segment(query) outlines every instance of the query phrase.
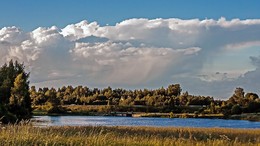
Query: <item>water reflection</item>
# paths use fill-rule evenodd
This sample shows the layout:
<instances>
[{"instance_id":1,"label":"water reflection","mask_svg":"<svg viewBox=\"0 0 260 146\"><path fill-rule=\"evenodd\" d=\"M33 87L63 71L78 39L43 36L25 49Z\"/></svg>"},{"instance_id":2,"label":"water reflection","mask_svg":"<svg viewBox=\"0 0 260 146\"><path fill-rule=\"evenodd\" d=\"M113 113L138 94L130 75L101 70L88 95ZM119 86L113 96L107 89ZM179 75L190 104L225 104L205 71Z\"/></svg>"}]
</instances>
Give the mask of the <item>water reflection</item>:
<instances>
[{"instance_id":1,"label":"water reflection","mask_svg":"<svg viewBox=\"0 0 260 146\"><path fill-rule=\"evenodd\" d=\"M185 119L173 118L174 119L166 118L143 118L121 117L112 117L92 116L36 116L34 117L36 121L43 121L35 123L35 125L40 126L145 126L162 127L160 126L167 127L214 127L237 128L260 128L260 122L253 122L242 120L235 120L213 119L199 119L189 118Z\"/></svg>"}]
</instances>

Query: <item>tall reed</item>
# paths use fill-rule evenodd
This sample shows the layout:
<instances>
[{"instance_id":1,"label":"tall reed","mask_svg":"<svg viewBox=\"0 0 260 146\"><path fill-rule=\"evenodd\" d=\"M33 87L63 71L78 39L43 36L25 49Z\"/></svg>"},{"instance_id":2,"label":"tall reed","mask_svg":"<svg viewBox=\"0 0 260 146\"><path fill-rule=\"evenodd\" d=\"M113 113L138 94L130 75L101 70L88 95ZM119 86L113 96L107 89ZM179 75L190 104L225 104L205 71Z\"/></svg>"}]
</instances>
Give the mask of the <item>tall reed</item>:
<instances>
[{"instance_id":1,"label":"tall reed","mask_svg":"<svg viewBox=\"0 0 260 146\"><path fill-rule=\"evenodd\" d=\"M219 146L228 145L243 145L247 146L260 144L260 129L237 129L215 128L166 128L144 127L95 127L91 126L79 127L71 127L67 126L59 127L35 127L29 124L18 124L14 125L10 125L2 126L0 130L0 145L14 145L12 146L21 145L141 145L159 145L157 146L166 145L186 145L206 145L204 146L213 145Z\"/></svg>"}]
</instances>

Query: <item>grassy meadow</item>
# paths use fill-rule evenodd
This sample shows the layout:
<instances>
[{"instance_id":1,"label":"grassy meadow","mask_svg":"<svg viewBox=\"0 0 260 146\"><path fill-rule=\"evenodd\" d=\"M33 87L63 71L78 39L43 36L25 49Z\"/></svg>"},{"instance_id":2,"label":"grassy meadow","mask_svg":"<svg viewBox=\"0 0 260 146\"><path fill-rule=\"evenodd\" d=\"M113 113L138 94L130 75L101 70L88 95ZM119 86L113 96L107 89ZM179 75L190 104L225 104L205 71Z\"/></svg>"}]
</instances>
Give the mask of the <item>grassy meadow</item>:
<instances>
[{"instance_id":1,"label":"grassy meadow","mask_svg":"<svg viewBox=\"0 0 260 146\"><path fill-rule=\"evenodd\" d=\"M35 127L31 125L25 124L21 124L17 125L12 125L2 126L0 130L0 145L14 145L12 146L21 145L138 145L142 146L149 145L155 145L159 146L180 145L180 146L195 145L205 146L212 145L218 146L229 145L243 145L247 146L254 145L260 145L260 129L238 129L216 128L180 128L148 127L101 127L103 126L95 127L91 126L79 127L71 127L67 126L59 127Z\"/></svg>"}]
</instances>

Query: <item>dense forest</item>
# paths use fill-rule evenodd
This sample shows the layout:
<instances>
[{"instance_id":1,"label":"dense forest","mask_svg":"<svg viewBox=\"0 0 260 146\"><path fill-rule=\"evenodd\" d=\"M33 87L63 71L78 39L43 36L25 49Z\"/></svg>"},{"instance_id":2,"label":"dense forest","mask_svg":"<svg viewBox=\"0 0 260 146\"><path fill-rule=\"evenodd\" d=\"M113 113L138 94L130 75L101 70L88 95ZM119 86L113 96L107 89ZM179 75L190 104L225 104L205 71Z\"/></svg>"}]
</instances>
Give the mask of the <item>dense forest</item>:
<instances>
[{"instance_id":1,"label":"dense forest","mask_svg":"<svg viewBox=\"0 0 260 146\"><path fill-rule=\"evenodd\" d=\"M92 89L86 86L79 86L75 87L69 86L64 86L58 89L45 87L45 88L36 89L34 85L29 88L29 73L24 72L24 65L11 60L8 64L4 64L0 69L0 116L2 122L18 121L32 117L32 110L44 110L48 113L68 113L69 111L68 106L79 105L82 107L89 105L93 105L97 106L102 105L106 105L107 108L99 111L104 112L120 111L129 112L154 112L167 113L171 112L176 113L216 114L220 113L226 116L234 114L260 112L260 99L256 93L246 93L245 95L243 88L236 88L233 95L226 100L216 100L212 97L208 96L200 96L190 95L187 91L183 93L180 84L171 84L166 88L162 87L158 89L144 89L128 90L120 88L113 89L109 87L101 89L95 88Z\"/></svg>"},{"instance_id":2,"label":"dense forest","mask_svg":"<svg viewBox=\"0 0 260 146\"><path fill-rule=\"evenodd\" d=\"M197 96L191 95L187 92L182 92L181 86L178 84L173 84L165 88L162 87L158 89L152 90L145 89L141 90L128 90L119 88L115 89L109 87L102 89L95 88L91 89L87 87L80 86L74 87L70 86L58 88L57 90L53 88L39 88L37 91L34 86L31 87L30 92L32 103L32 105L36 106L40 105L44 106L48 106L49 112L57 112L62 111L61 107L65 105L107 105L115 108L122 111L151 112L169 112L180 113L195 112L194 109L198 113L210 113L214 114L218 113L222 113L225 115L245 113L260 112L260 101L258 95L254 93L246 93L245 95L243 88L236 88L233 95L226 101L222 100L214 100L214 98L209 96Z\"/></svg>"}]
</instances>

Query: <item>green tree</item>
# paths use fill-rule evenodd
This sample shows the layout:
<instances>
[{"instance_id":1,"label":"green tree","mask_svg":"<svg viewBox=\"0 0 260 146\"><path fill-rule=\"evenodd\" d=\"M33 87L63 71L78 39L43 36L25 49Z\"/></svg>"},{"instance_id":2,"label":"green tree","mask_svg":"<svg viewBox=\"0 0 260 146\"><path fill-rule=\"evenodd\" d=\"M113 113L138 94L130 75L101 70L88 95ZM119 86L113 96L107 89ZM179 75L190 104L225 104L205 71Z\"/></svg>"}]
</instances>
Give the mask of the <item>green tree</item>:
<instances>
[{"instance_id":1,"label":"green tree","mask_svg":"<svg viewBox=\"0 0 260 146\"><path fill-rule=\"evenodd\" d=\"M45 95L48 99L46 103L45 102L46 106L47 109L46 109L48 113L61 113L65 112L65 111L60 104L61 104L60 98L59 100L57 97L57 93L55 89L54 88L50 88L52 89L46 91L45 94Z\"/></svg>"},{"instance_id":2,"label":"green tree","mask_svg":"<svg viewBox=\"0 0 260 146\"><path fill-rule=\"evenodd\" d=\"M244 98L244 93L245 95L244 90L244 89L239 87L237 88L236 88L234 92L236 92L233 94L239 98Z\"/></svg>"},{"instance_id":3,"label":"green tree","mask_svg":"<svg viewBox=\"0 0 260 146\"><path fill-rule=\"evenodd\" d=\"M211 113L215 113L216 112L215 103L213 102L211 102L210 107L210 111Z\"/></svg>"},{"instance_id":4,"label":"green tree","mask_svg":"<svg viewBox=\"0 0 260 146\"><path fill-rule=\"evenodd\" d=\"M259 112L260 110L260 102L252 101L250 101L247 106L248 112L252 113L255 112Z\"/></svg>"},{"instance_id":5,"label":"green tree","mask_svg":"<svg viewBox=\"0 0 260 146\"><path fill-rule=\"evenodd\" d=\"M171 84L173 85L169 85L167 89L168 96L179 96L181 94L182 88L181 90L180 84Z\"/></svg>"},{"instance_id":6,"label":"green tree","mask_svg":"<svg viewBox=\"0 0 260 146\"><path fill-rule=\"evenodd\" d=\"M251 101L253 101L260 98L258 96L256 93L247 93L245 96L245 98Z\"/></svg>"},{"instance_id":7,"label":"green tree","mask_svg":"<svg viewBox=\"0 0 260 146\"><path fill-rule=\"evenodd\" d=\"M233 105L231 109L231 114L241 114L242 112L242 107L241 109L240 105L236 104L237 105Z\"/></svg>"},{"instance_id":8,"label":"green tree","mask_svg":"<svg viewBox=\"0 0 260 146\"><path fill-rule=\"evenodd\" d=\"M30 94L29 91L29 83L28 79L29 77L29 73L27 73L26 74L24 65L19 63L16 61L14 62L11 60L8 65L4 64L0 69L0 106L1 108L0 113L1 121L5 123L20 121L21 120L30 118L32 114Z\"/></svg>"},{"instance_id":9,"label":"green tree","mask_svg":"<svg viewBox=\"0 0 260 146\"><path fill-rule=\"evenodd\" d=\"M9 103L10 111L16 115L18 119L19 120L26 119L30 118L32 109L31 108L31 102L29 90L29 82L28 82L23 74L24 73L20 73L15 79L14 83L14 87L11 88L11 95Z\"/></svg>"}]
</instances>

